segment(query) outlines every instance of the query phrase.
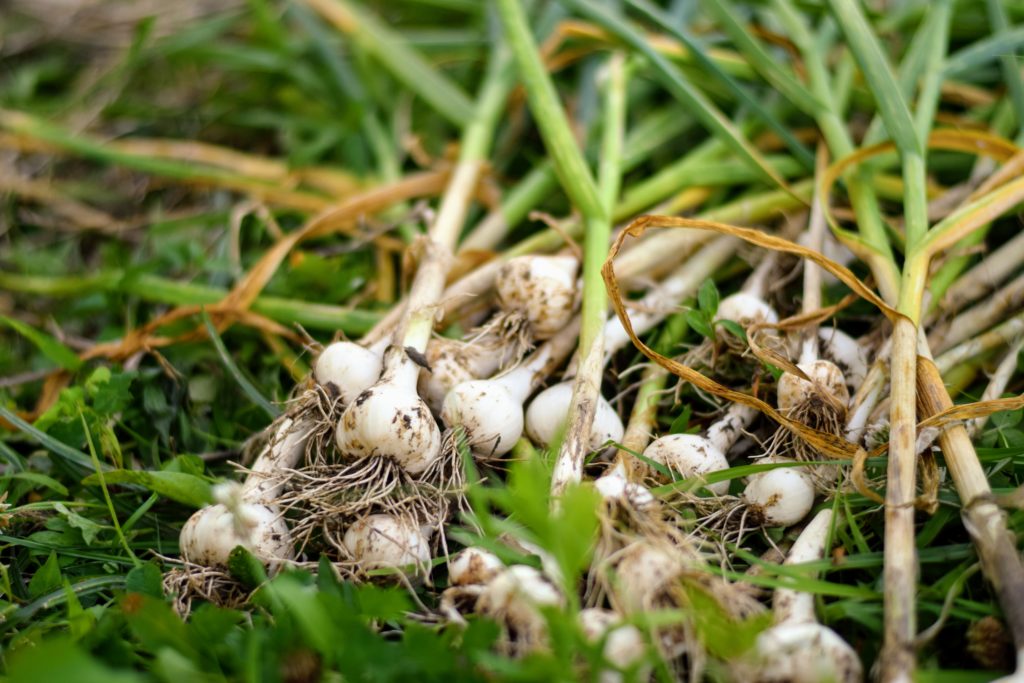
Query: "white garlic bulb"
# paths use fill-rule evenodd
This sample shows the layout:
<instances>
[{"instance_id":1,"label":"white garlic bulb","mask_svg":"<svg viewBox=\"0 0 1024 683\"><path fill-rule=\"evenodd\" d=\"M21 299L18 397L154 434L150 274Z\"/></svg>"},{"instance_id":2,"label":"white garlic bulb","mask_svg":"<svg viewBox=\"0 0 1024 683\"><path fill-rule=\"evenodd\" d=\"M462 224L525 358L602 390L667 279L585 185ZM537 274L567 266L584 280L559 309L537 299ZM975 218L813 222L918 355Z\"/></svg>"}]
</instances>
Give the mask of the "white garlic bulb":
<instances>
[{"instance_id":1,"label":"white garlic bulb","mask_svg":"<svg viewBox=\"0 0 1024 683\"><path fill-rule=\"evenodd\" d=\"M429 539L424 532L424 528L412 521L388 514L375 514L357 521L347 529L343 539L344 546L358 563L361 568L402 567L410 565L427 565L430 561Z\"/></svg>"},{"instance_id":2,"label":"white garlic bulb","mask_svg":"<svg viewBox=\"0 0 1024 683\"><path fill-rule=\"evenodd\" d=\"M526 430L528 435L535 444L544 447L551 445L560 435L564 429L572 396L573 388L571 382L564 382L554 385L541 392L531 401L526 413ZM591 450L598 450L610 441L620 442L624 433L624 425L615 410L604 398L600 396L591 429L590 446Z\"/></svg>"},{"instance_id":3,"label":"white garlic bulb","mask_svg":"<svg viewBox=\"0 0 1024 683\"><path fill-rule=\"evenodd\" d=\"M313 374L316 381L323 386L333 385L338 391L343 403L347 405L361 393L378 381L382 371L382 355L383 349L379 344L374 347L368 348L349 341L339 341L329 345L322 350L314 365Z\"/></svg>"},{"instance_id":4,"label":"white garlic bulb","mask_svg":"<svg viewBox=\"0 0 1024 683\"><path fill-rule=\"evenodd\" d=\"M496 279L495 284L501 306L507 312L520 312L529 323L534 339L547 339L563 328L572 318L576 294L576 279L579 263L576 258L569 256L551 256L530 255L512 258L503 265Z\"/></svg>"},{"instance_id":5,"label":"white garlic bulb","mask_svg":"<svg viewBox=\"0 0 1024 683\"><path fill-rule=\"evenodd\" d=\"M602 654L607 661L618 669L629 669L641 661L646 653L646 643L642 633L635 626L622 623L622 618L613 611L596 608L588 608L580 611L578 618L581 629L589 642L596 643L604 639ZM602 671L599 679L601 683L617 683L623 679L617 671ZM646 678L646 672L641 672L638 678L642 680Z\"/></svg>"},{"instance_id":6,"label":"white garlic bulb","mask_svg":"<svg viewBox=\"0 0 1024 683\"><path fill-rule=\"evenodd\" d=\"M203 508L192 515L181 530L179 544L182 555L189 562L210 567L227 565L230 553L237 546L243 546L259 559L272 567L282 560L291 560L294 556L289 528L279 511L260 504L240 503L234 511L221 503Z\"/></svg>"},{"instance_id":7,"label":"white garlic bulb","mask_svg":"<svg viewBox=\"0 0 1024 683\"><path fill-rule=\"evenodd\" d=\"M747 506L757 513L763 525L767 526L784 527L792 526L803 519L813 507L815 492L813 480L800 467L781 467L751 476L743 494ZM796 462L785 458L774 458L773 462Z\"/></svg>"},{"instance_id":8,"label":"white garlic bulb","mask_svg":"<svg viewBox=\"0 0 1024 683\"><path fill-rule=\"evenodd\" d=\"M730 320L746 328L755 323L778 323L778 315L771 306L759 297L749 293L741 292L726 297L719 302L716 314L716 320Z\"/></svg>"},{"instance_id":9,"label":"white garlic bulb","mask_svg":"<svg viewBox=\"0 0 1024 683\"><path fill-rule=\"evenodd\" d=\"M449 578L450 584L456 586L479 585L487 584L505 569L505 564L495 555L478 547L469 547L457 554L449 564Z\"/></svg>"},{"instance_id":10,"label":"white garlic bulb","mask_svg":"<svg viewBox=\"0 0 1024 683\"><path fill-rule=\"evenodd\" d=\"M854 392L861 385L868 372L868 363L865 351L857 341L842 331L834 328L822 327L817 330L821 344L820 351L822 356L836 364L842 372L849 390Z\"/></svg>"},{"instance_id":11,"label":"white garlic bulb","mask_svg":"<svg viewBox=\"0 0 1024 683\"><path fill-rule=\"evenodd\" d=\"M644 450L644 456L687 478L705 475L714 472L728 469L729 464L725 454L706 438L691 434L670 434L655 440ZM725 495L729 489L729 481L725 481L707 485L708 490L717 495Z\"/></svg>"},{"instance_id":12,"label":"white garlic bulb","mask_svg":"<svg viewBox=\"0 0 1024 683\"><path fill-rule=\"evenodd\" d=\"M813 380L814 384L792 373L783 373L778 383L778 406L781 411L786 412L807 404L816 397L815 384L830 396L834 397L841 406L845 407L849 402L849 394L842 371L832 362L825 360L816 360L809 363L802 363L797 366Z\"/></svg>"},{"instance_id":13,"label":"white garlic bulb","mask_svg":"<svg viewBox=\"0 0 1024 683\"><path fill-rule=\"evenodd\" d=\"M337 445L343 455L353 458L362 458L380 456L392 458L410 474L421 474L441 454L441 433L435 420L428 407L415 391L419 367L407 357L404 349L391 345L385 353L385 369L379 381L356 397L346 408L340 420L336 434Z\"/></svg>"}]
</instances>

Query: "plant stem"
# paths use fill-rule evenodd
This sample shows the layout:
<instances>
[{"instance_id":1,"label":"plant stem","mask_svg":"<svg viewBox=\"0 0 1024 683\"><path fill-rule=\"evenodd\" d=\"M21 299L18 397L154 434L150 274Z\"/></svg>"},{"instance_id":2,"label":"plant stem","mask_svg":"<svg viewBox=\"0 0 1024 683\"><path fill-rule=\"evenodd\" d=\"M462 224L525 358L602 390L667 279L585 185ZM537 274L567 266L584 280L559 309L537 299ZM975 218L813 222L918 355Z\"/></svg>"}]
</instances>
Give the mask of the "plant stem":
<instances>
[{"instance_id":1,"label":"plant stem","mask_svg":"<svg viewBox=\"0 0 1024 683\"><path fill-rule=\"evenodd\" d=\"M581 481L584 457L590 446L590 434L600 394L600 388L604 364L604 332L608 303L601 268L606 257L611 233L610 212L618 197L621 184L621 162L626 114L625 57L617 52L612 54L607 65L601 155L599 166L599 188L605 211L604 216L588 217L583 266L583 295L579 352L582 361L574 382L572 399L570 403L568 428L557 459L552 479L552 495L558 497L569 483Z\"/></svg>"},{"instance_id":2,"label":"plant stem","mask_svg":"<svg viewBox=\"0 0 1024 683\"><path fill-rule=\"evenodd\" d=\"M0 289L56 297L76 296L92 292L115 292L152 302L181 306L213 304L222 300L227 293L224 289L202 284L181 282L149 274L131 274L115 270L80 276L54 276L17 274L0 271ZM329 331L340 330L351 336L365 333L381 316L375 312L270 296L261 295L251 305L253 311L279 322L298 324L308 328Z\"/></svg>"},{"instance_id":3,"label":"plant stem","mask_svg":"<svg viewBox=\"0 0 1024 683\"><path fill-rule=\"evenodd\" d=\"M437 318L437 307L443 296L446 276L451 263L454 249L463 228L470 204L487 159L496 126L513 83L513 69L510 55L503 45L498 45L493 52L472 118L464 130L461 142L459 159L448 183L435 220L427 236L424 256L409 293L405 319L395 340L401 339L402 347L411 347L420 352L425 350Z\"/></svg>"},{"instance_id":4,"label":"plant stem","mask_svg":"<svg viewBox=\"0 0 1024 683\"><path fill-rule=\"evenodd\" d=\"M939 444L960 498L963 521L981 560L983 572L994 587L1011 632L1019 661L1024 655L1024 565L1016 548L1016 539L1007 526L1007 517L993 500L992 493L986 474L979 461L967 429L962 423L955 423L945 427L939 435ZM922 417L927 417L953 406L936 365L932 362L926 341L922 340L918 374L918 386Z\"/></svg>"}]
</instances>

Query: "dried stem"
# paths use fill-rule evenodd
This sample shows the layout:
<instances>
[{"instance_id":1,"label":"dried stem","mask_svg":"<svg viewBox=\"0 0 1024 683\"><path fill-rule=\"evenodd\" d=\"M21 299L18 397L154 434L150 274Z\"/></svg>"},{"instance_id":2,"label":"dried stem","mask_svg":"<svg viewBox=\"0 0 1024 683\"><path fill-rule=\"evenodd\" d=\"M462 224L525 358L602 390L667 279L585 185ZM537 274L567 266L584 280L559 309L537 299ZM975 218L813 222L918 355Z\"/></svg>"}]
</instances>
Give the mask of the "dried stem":
<instances>
[{"instance_id":1,"label":"dried stem","mask_svg":"<svg viewBox=\"0 0 1024 683\"><path fill-rule=\"evenodd\" d=\"M939 437L939 444L961 501L963 522L978 552L984 573L994 587L1013 637L1019 660L1024 656L1024 566L1016 549L1016 538L1008 528L1006 516L994 501L987 477L978 458L966 427L961 424L953 424L944 428ZM922 355L918 364L918 393L923 418L953 407L937 366L930 360L927 342L921 344Z\"/></svg>"}]
</instances>

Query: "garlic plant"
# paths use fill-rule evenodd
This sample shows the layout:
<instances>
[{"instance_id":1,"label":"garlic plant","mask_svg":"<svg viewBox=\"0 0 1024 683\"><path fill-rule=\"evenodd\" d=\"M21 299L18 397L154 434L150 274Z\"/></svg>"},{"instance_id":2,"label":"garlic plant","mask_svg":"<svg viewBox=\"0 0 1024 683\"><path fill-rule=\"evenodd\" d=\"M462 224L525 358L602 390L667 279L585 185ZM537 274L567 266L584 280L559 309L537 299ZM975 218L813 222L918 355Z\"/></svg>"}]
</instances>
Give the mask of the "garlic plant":
<instances>
[{"instance_id":1,"label":"garlic plant","mask_svg":"<svg viewBox=\"0 0 1024 683\"><path fill-rule=\"evenodd\" d=\"M410 358L405 348L392 345L385 352L383 373L377 382L357 396L348 406L342 415L336 432L337 446L343 455L356 459L384 456L392 459L409 474L421 474L441 455L441 435L439 427L425 402L420 398L416 388L420 366Z\"/></svg>"},{"instance_id":2,"label":"garlic plant","mask_svg":"<svg viewBox=\"0 0 1024 683\"><path fill-rule=\"evenodd\" d=\"M756 646L757 659L743 675L743 679L764 683L784 680L794 683L816 683L820 681L832 681L836 683L859 683L863 678L863 667L857 654L837 633L816 621L813 595L788 588L778 588L774 596L775 625L758 635ZM827 543L833 516L830 509L820 511L803 530L791 549L785 564L791 566L822 559L828 550Z\"/></svg>"},{"instance_id":3,"label":"garlic plant","mask_svg":"<svg viewBox=\"0 0 1024 683\"><path fill-rule=\"evenodd\" d=\"M277 428L272 439L258 456L243 484L222 484L214 488L217 504L201 509L192 515L180 532L179 544L183 556L189 562L210 567L227 564L229 554L237 546L243 546L272 569L295 557L289 527L276 503L283 486L280 476L283 470L293 467L303 455L307 440L313 431L309 420L284 418Z\"/></svg>"}]
</instances>

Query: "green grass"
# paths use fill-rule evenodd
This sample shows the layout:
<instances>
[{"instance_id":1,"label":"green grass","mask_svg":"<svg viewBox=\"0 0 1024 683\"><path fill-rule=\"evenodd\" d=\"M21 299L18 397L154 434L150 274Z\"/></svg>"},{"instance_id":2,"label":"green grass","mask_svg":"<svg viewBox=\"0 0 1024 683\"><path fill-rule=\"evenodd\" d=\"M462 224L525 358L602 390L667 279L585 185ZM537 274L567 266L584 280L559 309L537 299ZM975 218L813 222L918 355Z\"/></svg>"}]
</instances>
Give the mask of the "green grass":
<instances>
[{"instance_id":1,"label":"green grass","mask_svg":"<svg viewBox=\"0 0 1024 683\"><path fill-rule=\"evenodd\" d=\"M513 461L494 467L467 462L467 507L448 522L450 549L476 543L518 563L555 565L566 605L544 611L550 646L520 659L501 652L499 625L472 615L464 626L439 619L439 593L448 583L443 560L436 560L431 582L400 583L385 571L362 583L336 578L329 553L271 577L244 555L229 570L251 593L246 601L217 605L197 600L183 622L162 579L174 566L181 526L253 446L252 440L300 392L317 345L363 335L398 302L426 206L437 209L436 192L358 218L361 239L335 231L293 249L252 302L252 317L226 324L204 312L168 322L159 337L195 336L119 358L88 357L89 348L121 338L178 306L208 307L220 301L278 240L326 206L458 158L461 136L470 154L491 145L488 175L463 235L492 211L502 211L508 226L494 252L552 251L575 239L586 253L585 340L592 340L607 310L599 273L610 220L627 221L689 192L701 217L772 229L797 220L814 187L814 148L823 141L835 161L864 145L891 139L899 151L843 173L831 200L861 258L851 267L895 303L902 273L953 224L926 220L926 181L950 187L969 178L976 159L926 149L927 130L973 125L1021 140L1024 92L1019 72L1024 8L1019 2L905 2L882 14L859 2L560 2L417 0L394 2L251 0L166 30L159 20L128 24L101 12L88 47L65 27L51 34L22 9L0 28L0 489L0 677L14 681L597 680L602 646L586 641L576 621L600 523L592 486L572 487L554 507L548 493L555 456L520 442ZM705 572L765 590L793 585L816 595L817 615L856 649L867 668L878 656L883 639L883 515L878 504L851 490L816 500L839 518L829 559L795 569L762 560L765 550L792 541L797 531L757 530L727 540L730 564L710 563ZM921 630L943 620L919 651L917 681L988 681L1005 672L968 650L969 633L983 618L1004 616L961 521L959 496L947 476L938 490L939 510L914 519L920 574L914 605ZM707 680L727 680L728 667L767 625L765 618L734 619L698 595L689 606L630 615L636 626L693 621L710 657ZM1008 495L1024 483L1024 410L995 414L974 442L995 494ZM960 241L934 268L936 294L1019 229L1012 186L985 230ZM137 138L198 141L245 153L251 166L226 167L126 149L117 142ZM659 397L658 433L700 430L713 418L708 397L686 385ZM639 353L630 346L611 359L602 391L625 417L636 399ZM569 63L549 72L537 47L566 18L587 22L605 38L570 38L554 52ZM771 367L740 365L715 368L742 390L772 391ZM57 209L59 199L79 201L125 227L98 232ZM1000 355L972 359L957 371L973 379L955 401L976 400ZM489 71L494 70L485 118L497 125L493 141L473 138L474 99ZM884 328L876 311L858 303L839 314L839 325L854 335ZM649 637L643 665L625 673L626 680L674 679ZM652 487L689 524L699 516L677 496L697 483L685 479ZM737 258L714 279L723 297L739 288L748 264ZM799 277L773 295L784 316L799 310ZM742 492L741 478L770 467L742 461L735 471L710 477ZM691 349L707 339L690 325L667 353ZM866 472L880 491L887 459L871 457ZM288 177L255 173L259 160L272 160ZM1024 512L1008 509L1010 531L1024 534ZM565 222L555 231L530 216L535 211ZM828 305L846 293L833 285L823 295ZM1006 392L1024 389L1019 368ZM772 426L760 419L753 429L763 438ZM586 479L600 473L600 463L588 462ZM47 187L40 196L15 180ZM504 109L495 104L515 78ZM689 320L703 305L688 299Z\"/></svg>"}]
</instances>

